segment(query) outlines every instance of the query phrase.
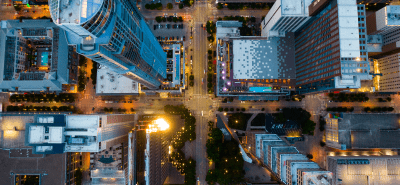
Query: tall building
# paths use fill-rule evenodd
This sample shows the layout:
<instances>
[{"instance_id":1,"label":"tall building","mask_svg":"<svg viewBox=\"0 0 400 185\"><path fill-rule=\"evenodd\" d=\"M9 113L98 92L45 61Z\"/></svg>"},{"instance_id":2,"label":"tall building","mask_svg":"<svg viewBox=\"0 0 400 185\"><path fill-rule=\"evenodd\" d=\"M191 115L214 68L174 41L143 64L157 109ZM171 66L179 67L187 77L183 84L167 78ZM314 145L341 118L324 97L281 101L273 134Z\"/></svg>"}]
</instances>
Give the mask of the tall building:
<instances>
[{"instance_id":1,"label":"tall building","mask_svg":"<svg viewBox=\"0 0 400 185\"><path fill-rule=\"evenodd\" d=\"M256 134L254 138L257 138L248 141L248 145L253 141L252 146L256 147L256 150L250 150L255 156L257 153L257 149L260 149L260 155L256 157L262 160L263 163L269 168L271 172L275 175L284 183L290 185L316 184L325 185L330 185L332 180L332 173L328 171L321 169L318 164L309 160L305 155L300 153L295 147L289 146L275 134Z\"/></svg>"},{"instance_id":2,"label":"tall building","mask_svg":"<svg viewBox=\"0 0 400 185\"><path fill-rule=\"evenodd\" d=\"M309 6L313 0L277 0L271 8L265 18L261 24L261 36L268 37L285 37L285 32L295 32L310 18L309 13Z\"/></svg>"},{"instance_id":3,"label":"tall building","mask_svg":"<svg viewBox=\"0 0 400 185\"><path fill-rule=\"evenodd\" d=\"M121 143L122 141L127 139L129 130L133 128L134 124L134 115L120 115L115 115L35 115L34 122L27 124L26 123L25 144L32 147L35 154L54 154L68 152L99 152Z\"/></svg>"},{"instance_id":4,"label":"tall building","mask_svg":"<svg viewBox=\"0 0 400 185\"><path fill-rule=\"evenodd\" d=\"M394 185L399 184L400 178L400 156L328 156L327 160L328 166L328 170L333 173L333 178L332 185L349 184L371 184L390 185Z\"/></svg>"},{"instance_id":5,"label":"tall building","mask_svg":"<svg viewBox=\"0 0 400 185\"><path fill-rule=\"evenodd\" d=\"M76 169L82 166L82 156L80 152L68 152L55 155L35 154L32 147L25 144L25 136L27 132L27 124L34 122L39 114L26 114L4 114L0 115L0 132L1 136L0 145L0 157L2 160L2 170L0 171L1 181L2 184L24 184L28 184L27 180L32 184L40 184L47 185L62 184L71 185L76 184L75 179ZM54 116L53 114L44 115L40 114L41 117Z\"/></svg>"},{"instance_id":6,"label":"tall building","mask_svg":"<svg viewBox=\"0 0 400 185\"><path fill-rule=\"evenodd\" d=\"M41 20L4 20L0 22L1 26L0 35L0 88L3 92L10 91L15 91L34 92L45 91L58 92L71 90L66 87L70 84L77 84L78 65L79 57L73 46L69 46L65 37L65 32L48 19Z\"/></svg>"},{"instance_id":7,"label":"tall building","mask_svg":"<svg viewBox=\"0 0 400 185\"><path fill-rule=\"evenodd\" d=\"M400 13L400 5L389 5L373 13L366 17L367 23L368 21L367 28L368 35L367 46L368 52L370 57L377 58L381 58L387 55L400 52L400 19L399 21Z\"/></svg>"},{"instance_id":8,"label":"tall building","mask_svg":"<svg viewBox=\"0 0 400 185\"><path fill-rule=\"evenodd\" d=\"M395 149L399 149L400 145L397 141L400 137L400 128L399 124L400 114L395 114L389 113L385 114L371 113L361 113L357 114L349 113L341 113L339 117L329 114L325 117L326 123L326 143L328 147L330 147L342 150L351 149L371 149L376 148Z\"/></svg>"},{"instance_id":9,"label":"tall building","mask_svg":"<svg viewBox=\"0 0 400 185\"><path fill-rule=\"evenodd\" d=\"M162 185L169 174L169 166L168 160L170 140L172 135L170 131L166 131L157 127L157 124L159 116L153 115L144 115L139 121L139 123L133 131L129 133L129 149L130 151L128 155L131 157L129 175L132 184L145 185Z\"/></svg>"},{"instance_id":10,"label":"tall building","mask_svg":"<svg viewBox=\"0 0 400 185\"><path fill-rule=\"evenodd\" d=\"M216 33L217 47L217 78L216 96L238 96L240 100L278 100L278 96L285 96L290 95L290 90L294 90L295 82L294 53L294 37L293 33L287 34L287 37L276 37L269 39L265 37L252 36L240 37L239 28L243 24L237 21L218 21L216 24L217 29Z\"/></svg>"},{"instance_id":11,"label":"tall building","mask_svg":"<svg viewBox=\"0 0 400 185\"><path fill-rule=\"evenodd\" d=\"M376 62L374 66L377 68L377 73L379 73L383 75L381 76L376 76L376 90L382 92L396 92L400 91L400 73L399 75L400 67L400 53L394 53L396 54L389 55L385 57L378 59L375 60Z\"/></svg>"},{"instance_id":12,"label":"tall building","mask_svg":"<svg viewBox=\"0 0 400 185\"><path fill-rule=\"evenodd\" d=\"M151 89L157 89L166 77L166 54L162 49L135 5L131 1L117 0L49 0L49 7L53 22L65 30L68 44L76 46L77 52L105 66L114 71L138 82Z\"/></svg>"},{"instance_id":13,"label":"tall building","mask_svg":"<svg viewBox=\"0 0 400 185\"><path fill-rule=\"evenodd\" d=\"M295 43L296 81L296 90L300 93L338 89L361 88L361 80L371 80L369 63L367 60L368 55L366 48L366 32L365 9L364 5L357 5L355 0L334 0L330 1L324 0L319 1L314 1L309 7L309 13L312 17L296 34Z\"/></svg>"}]
</instances>

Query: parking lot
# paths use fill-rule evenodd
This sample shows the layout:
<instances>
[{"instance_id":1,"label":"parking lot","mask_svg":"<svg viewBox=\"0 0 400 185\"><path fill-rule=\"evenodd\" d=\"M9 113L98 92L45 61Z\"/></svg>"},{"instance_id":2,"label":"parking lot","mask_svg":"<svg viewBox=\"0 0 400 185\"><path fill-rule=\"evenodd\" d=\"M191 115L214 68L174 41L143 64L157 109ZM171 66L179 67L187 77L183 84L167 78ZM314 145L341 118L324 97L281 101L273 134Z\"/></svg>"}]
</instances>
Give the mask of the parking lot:
<instances>
[{"instance_id":1,"label":"parking lot","mask_svg":"<svg viewBox=\"0 0 400 185\"><path fill-rule=\"evenodd\" d=\"M186 22L161 22L159 23L153 20L150 20L149 23L150 28L155 36L158 40L167 41L183 41L188 39L188 26Z\"/></svg>"}]
</instances>

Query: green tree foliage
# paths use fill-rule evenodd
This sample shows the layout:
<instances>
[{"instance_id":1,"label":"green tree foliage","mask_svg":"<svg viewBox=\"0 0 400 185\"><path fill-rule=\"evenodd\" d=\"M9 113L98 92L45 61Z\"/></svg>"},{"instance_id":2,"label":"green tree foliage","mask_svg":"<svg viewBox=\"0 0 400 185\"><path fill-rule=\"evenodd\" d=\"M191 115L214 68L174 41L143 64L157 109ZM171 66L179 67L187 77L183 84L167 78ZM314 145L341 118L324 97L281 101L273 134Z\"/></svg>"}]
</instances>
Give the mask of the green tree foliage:
<instances>
[{"instance_id":1,"label":"green tree foliage","mask_svg":"<svg viewBox=\"0 0 400 185\"><path fill-rule=\"evenodd\" d=\"M194 80L194 75L190 75L189 78L189 80Z\"/></svg>"},{"instance_id":2,"label":"green tree foliage","mask_svg":"<svg viewBox=\"0 0 400 185\"><path fill-rule=\"evenodd\" d=\"M216 152L217 154L211 154L211 155L220 157L216 160L212 160L215 162L215 169L208 171L206 178L207 184L213 184L216 182L220 184L238 184L243 181L244 175L243 166L244 162L242 157L240 153L240 150L236 141L229 141L221 144L214 143L219 146Z\"/></svg>"},{"instance_id":3,"label":"green tree foliage","mask_svg":"<svg viewBox=\"0 0 400 185\"><path fill-rule=\"evenodd\" d=\"M93 86L94 85L96 85L97 81L97 62L93 61L92 60L93 65L92 66L90 78L91 78Z\"/></svg>"},{"instance_id":4,"label":"green tree foliage","mask_svg":"<svg viewBox=\"0 0 400 185\"><path fill-rule=\"evenodd\" d=\"M162 23L162 17L160 16L156 16L158 17L155 17L156 22L160 23L161 21Z\"/></svg>"},{"instance_id":5,"label":"green tree foliage","mask_svg":"<svg viewBox=\"0 0 400 185\"><path fill-rule=\"evenodd\" d=\"M185 4L179 4L179 9L183 9L184 5Z\"/></svg>"},{"instance_id":6,"label":"green tree foliage","mask_svg":"<svg viewBox=\"0 0 400 185\"><path fill-rule=\"evenodd\" d=\"M162 10L162 4L160 3L153 3L149 4L146 4L145 7L147 9L156 10L154 9L161 10Z\"/></svg>"},{"instance_id":7,"label":"green tree foliage","mask_svg":"<svg viewBox=\"0 0 400 185\"><path fill-rule=\"evenodd\" d=\"M223 9L223 4L222 3L218 3L217 5L217 9Z\"/></svg>"},{"instance_id":8,"label":"green tree foliage","mask_svg":"<svg viewBox=\"0 0 400 185\"><path fill-rule=\"evenodd\" d=\"M168 3L167 6L168 9L173 9L173 7L172 3Z\"/></svg>"},{"instance_id":9,"label":"green tree foliage","mask_svg":"<svg viewBox=\"0 0 400 185\"><path fill-rule=\"evenodd\" d=\"M228 126L231 128L241 130L246 130L247 122L250 117L248 114L240 113L234 113L230 115L228 119Z\"/></svg>"},{"instance_id":10,"label":"green tree foliage","mask_svg":"<svg viewBox=\"0 0 400 185\"><path fill-rule=\"evenodd\" d=\"M212 55L212 50L210 50L212 49L208 50L208 55Z\"/></svg>"}]
</instances>

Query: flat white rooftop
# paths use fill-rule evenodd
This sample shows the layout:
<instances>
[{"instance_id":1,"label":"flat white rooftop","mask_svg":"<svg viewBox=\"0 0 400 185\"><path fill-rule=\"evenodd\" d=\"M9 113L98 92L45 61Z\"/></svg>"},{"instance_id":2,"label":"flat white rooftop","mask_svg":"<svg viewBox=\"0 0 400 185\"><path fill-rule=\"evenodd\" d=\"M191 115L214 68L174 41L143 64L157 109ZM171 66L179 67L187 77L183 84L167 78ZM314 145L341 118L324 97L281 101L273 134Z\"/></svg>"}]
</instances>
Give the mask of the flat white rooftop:
<instances>
[{"instance_id":1,"label":"flat white rooftop","mask_svg":"<svg viewBox=\"0 0 400 185\"><path fill-rule=\"evenodd\" d=\"M63 128L61 127L49 127L49 137L50 135L48 143L62 143L63 132Z\"/></svg>"},{"instance_id":2,"label":"flat white rooftop","mask_svg":"<svg viewBox=\"0 0 400 185\"><path fill-rule=\"evenodd\" d=\"M115 73L105 66L101 65L99 70L98 68L97 73L97 77L96 94L135 94L139 93L140 90L139 83L122 75Z\"/></svg>"},{"instance_id":3,"label":"flat white rooftop","mask_svg":"<svg viewBox=\"0 0 400 185\"><path fill-rule=\"evenodd\" d=\"M44 135L44 126L32 126L30 127L29 128L29 143L33 143L31 144L38 143L43 143Z\"/></svg>"},{"instance_id":4,"label":"flat white rooftop","mask_svg":"<svg viewBox=\"0 0 400 185\"><path fill-rule=\"evenodd\" d=\"M66 121L66 128L98 128L99 124L99 116L95 115L81 115L83 116L77 115L76 116L68 115Z\"/></svg>"},{"instance_id":5,"label":"flat white rooftop","mask_svg":"<svg viewBox=\"0 0 400 185\"><path fill-rule=\"evenodd\" d=\"M386 6L387 18L387 25L392 26L400 26L400 5L389 5L391 6Z\"/></svg>"},{"instance_id":6,"label":"flat white rooftop","mask_svg":"<svg viewBox=\"0 0 400 185\"><path fill-rule=\"evenodd\" d=\"M289 79L295 77L295 71L290 62L294 62L282 56L287 52L284 53L277 47L285 45L279 38L271 38L267 40L263 39L247 39L233 40L233 79Z\"/></svg>"}]
</instances>

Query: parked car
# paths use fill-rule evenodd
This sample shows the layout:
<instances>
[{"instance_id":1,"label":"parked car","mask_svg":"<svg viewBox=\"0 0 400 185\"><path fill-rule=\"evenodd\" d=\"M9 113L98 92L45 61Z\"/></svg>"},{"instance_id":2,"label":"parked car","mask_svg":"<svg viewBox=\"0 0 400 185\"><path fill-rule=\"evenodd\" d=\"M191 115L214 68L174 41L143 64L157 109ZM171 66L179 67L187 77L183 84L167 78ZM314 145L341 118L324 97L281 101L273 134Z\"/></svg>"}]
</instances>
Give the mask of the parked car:
<instances>
[{"instance_id":1,"label":"parked car","mask_svg":"<svg viewBox=\"0 0 400 185\"><path fill-rule=\"evenodd\" d=\"M178 28L177 27L177 25L175 24L171 27L174 29Z\"/></svg>"},{"instance_id":2,"label":"parked car","mask_svg":"<svg viewBox=\"0 0 400 185\"><path fill-rule=\"evenodd\" d=\"M178 40L180 39L178 35L176 39L176 40L180 41Z\"/></svg>"},{"instance_id":3,"label":"parked car","mask_svg":"<svg viewBox=\"0 0 400 185\"><path fill-rule=\"evenodd\" d=\"M157 28L156 24L155 26L154 24L153 29L156 30Z\"/></svg>"},{"instance_id":4,"label":"parked car","mask_svg":"<svg viewBox=\"0 0 400 185\"><path fill-rule=\"evenodd\" d=\"M30 12L28 10L24 10L25 13Z\"/></svg>"},{"instance_id":5,"label":"parked car","mask_svg":"<svg viewBox=\"0 0 400 185\"><path fill-rule=\"evenodd\" d=\"M185 41L185 36L183 36L183 41Z\"/></svg>"},{"instance_id":6,"label":"parked car","mask_svg":"<svg viewBox=\"0 0 400 185\"><path fill-rule=\"evenodd\" d=\"M183 29L183 24L179 24L179 29Z\"/></svg>"},{"instance_id":7,"label":"parked car","mask_svg":"<svg viewBox=\"0 0 400 185\"><path fill-rule=\"evenodd\" d=\"M171 28L171 25L170 24L166 24L166 28L169 29Z\"/></svg>"}]
</instances>

